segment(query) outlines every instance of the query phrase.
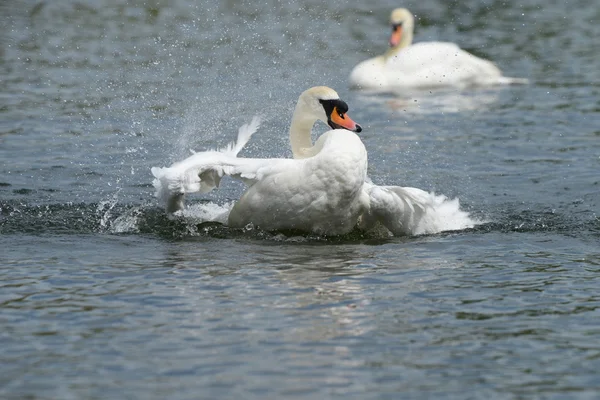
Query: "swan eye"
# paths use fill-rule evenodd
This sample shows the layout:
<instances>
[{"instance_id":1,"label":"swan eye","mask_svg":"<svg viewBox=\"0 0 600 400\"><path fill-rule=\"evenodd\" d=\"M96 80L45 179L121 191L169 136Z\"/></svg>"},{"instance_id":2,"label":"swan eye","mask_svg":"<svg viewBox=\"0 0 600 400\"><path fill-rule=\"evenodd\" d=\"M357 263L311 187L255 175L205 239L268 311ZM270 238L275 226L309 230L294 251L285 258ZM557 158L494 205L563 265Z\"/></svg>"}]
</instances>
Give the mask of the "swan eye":
<instances>
[{"instance_id":1,"label":"swan eye","mask_svg":"<svg viewBox=\"0 0 600 400\"><path fill-rule=\"evenodd\" d=\"M345 120L345 114L348 110L347 104L343 101L339 99L335 99L325 100L320 99L319 102L321 103L328 118L337 118Z\"/></svg>"}]
</instances>

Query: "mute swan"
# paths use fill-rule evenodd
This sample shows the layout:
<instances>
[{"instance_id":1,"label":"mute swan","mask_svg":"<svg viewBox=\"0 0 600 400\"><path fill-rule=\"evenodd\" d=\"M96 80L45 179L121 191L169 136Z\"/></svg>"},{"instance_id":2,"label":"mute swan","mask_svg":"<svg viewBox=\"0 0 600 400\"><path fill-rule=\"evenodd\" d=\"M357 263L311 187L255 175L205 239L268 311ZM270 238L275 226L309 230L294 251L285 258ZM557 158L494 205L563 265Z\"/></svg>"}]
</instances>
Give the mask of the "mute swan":
<instances>
[{"instance_id":1,"label":"mute swan","mask_svg":"<svg viewBox=\"0 0 600 400\"><path fill-rule=\"evenodd\" d=\"M290 140L294 159L261 159L237 158L237 154L257 129L259 123L257 118L240 128L237 142L222 150L202 152L166 168L152 168L157 197L166 203L167 212L175 212L184 208L183 198L186 193L207 192L218 186L221 178L226 174L242 181L249 187L232 208L228 218L228 226L243 227L250 223L266 230L278 230L293 229L308 232L333 235L347 233L357 226L364 230L370 230L381 224L393 234L413 235L472 227L475 223L459 207L457 199L449 201L443 196L436 196L419 189L390 186L375 186L367 177L367 152L360 138L355 133L363 129L347 115L348 107L332 88L314 87L300 94L293 116L290 131ZM317 120L324 121L333 129L321 135L313 145L311 141L311 128Z\"/></svg>"},{"instance_id":2,"label":"mute swan","mask_svg":"<svg viewBox=\"0 0 600 400\"><path fill-rule=\"evenodd\" d=\"M460 88L472 86L477 86L527 83L527 79L503 77L501 72L492 62L477 57L459 48L456 44L447 42L425 42L412 44L414 24L414 17L406 8L399 8L392 11L390 18L392 33L389 41L390 49L383 55L369 59L358 64L352 71L349 78L351 87L376 92L382 92L406 89L423 89L439 87L455 87Z\"/></svg>"}]
</instances>

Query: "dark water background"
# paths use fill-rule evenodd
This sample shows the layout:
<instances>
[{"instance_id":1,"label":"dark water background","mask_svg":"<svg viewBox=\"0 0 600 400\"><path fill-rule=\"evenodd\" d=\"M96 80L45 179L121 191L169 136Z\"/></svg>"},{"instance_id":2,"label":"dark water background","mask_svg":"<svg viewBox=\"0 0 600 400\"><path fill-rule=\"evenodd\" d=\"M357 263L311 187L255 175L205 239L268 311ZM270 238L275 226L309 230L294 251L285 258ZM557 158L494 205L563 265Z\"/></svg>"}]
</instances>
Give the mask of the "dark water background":
<instances>
[{"instance_id":1,"label":"dark water background","mask_svg":"<svg viewBox=\"0 0 600 400\"><path fill-rule=\"evenodd\" d=\"M595 1L423 1L398 4L391 1L204 2L180 1L15 1L0 2L0 398L43 399L353 398L357 399L438 398L598 398L600 390L600 59L600 8ZM150 167L167 165L195 150L224 145L253 114L263 114L264 124L245 151L244 156L288 157L287 130L296 98L306 88L322 84L334 87L349 104L351 116L365 128L361 135L369 153L369 174L376 183L413 186L460 198L464 207L489 222L471 230L412 238L340 238L290 237L258 231L245 232L188 220L169 221L153 198ZM449 40L480 56L494 60L507 76L530 78L528 86L373 97L347 90L347 77L354 64L386 50L389 10L404 5L417 14L416 40ZM243 187L227 181L220 190L191 202L222 205L238 197Z\"/></svg>"}]
</instances>

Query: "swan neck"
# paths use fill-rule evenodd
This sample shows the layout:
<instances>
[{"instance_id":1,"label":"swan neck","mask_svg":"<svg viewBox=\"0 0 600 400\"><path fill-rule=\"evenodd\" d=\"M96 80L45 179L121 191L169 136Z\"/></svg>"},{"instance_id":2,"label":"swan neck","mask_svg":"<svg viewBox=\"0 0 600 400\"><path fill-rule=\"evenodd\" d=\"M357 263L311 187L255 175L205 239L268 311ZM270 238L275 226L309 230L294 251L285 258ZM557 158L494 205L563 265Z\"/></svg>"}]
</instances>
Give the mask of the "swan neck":
<instances>
[{"instance_id":1,"label":"swan neck","mask_svg":"<svg viewBox=\"0 0 600 400\"><path fill-rule=\"evenodd\" d=\"M407 47L411 45L413 40L413 31L412 27L407 27L403 33L400 41L398 45L387 50L384 56L386 59L397 55L402 49Z\"/></svg>"},{"instance_id":2,"label":"swan neck","mask_svg":"<svg viewBox=\"0 0 600 400\"><path fill-rule=\"evenodd\" d=\"M290 129L290 142L294 158L305 158L313 156L315 152L311 137L312 128L317 119L309 116L307 112L303 108L303 104L298 104L294 112Z\"/></svg>"}]
</instances>

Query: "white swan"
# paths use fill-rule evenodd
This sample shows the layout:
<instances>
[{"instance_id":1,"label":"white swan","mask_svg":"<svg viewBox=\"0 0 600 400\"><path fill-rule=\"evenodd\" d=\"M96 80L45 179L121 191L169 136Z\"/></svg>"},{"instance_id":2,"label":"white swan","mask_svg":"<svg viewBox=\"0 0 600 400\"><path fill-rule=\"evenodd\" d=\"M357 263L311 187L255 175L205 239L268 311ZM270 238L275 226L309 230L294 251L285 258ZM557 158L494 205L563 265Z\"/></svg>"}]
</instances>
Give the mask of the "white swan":
<instances>
[{"instance_id":1,"label":"white swan","mask_svg":"<svg viewBox=\"0 0 600 400\"><path fill-rule=\"evenodd\" d=\"M349 78L351 87L376 92L385 92L412 89L424 89L440 87L449 87L462 88L472 86L477 86L527 83L527 79L503 77L501 72L492 62L477 57L459 48L456 44L447 42L425 42L412 44L414 24L414 17L406 8L399 8L392 11L390 21L392 28L392 34L389 42L390 48L385 54L359 63L352 71Z\"/></svg>"},{"instance_id":2,"label":"white swan","mask_svg":"<svg viewBox=\"0 0 600 400\"><path fill-rule=\"evenodd\" d=\"M294 112L290 132L290 139L294 159L260 159L236 158L237 154L258 127L257 119L241 128L236 143L223 150L198 153L167 168L152 168L157 197L165 202L168 213L184 209L183 198L186 193L208 191L219 185L220 178L227 174L248 184L248 189L234 205L228 217L228 226L243 227L249 224L268 230L283 230L290 229L331 235L348 233L357 226L365 230L373 229L380 224L396 235L413 235L468 228L475 224L464 211L459 210L458 200L449 201L443 196L435 196L419 189L373 185L367 177L367 152L361 140L355 133L362 129L346 114L348 107L331 88L314 87L301 94ZM325 121L334 129L322 134L313 145L311 141L311 128L317 120Z\"/></svg>"}]
</instances>

